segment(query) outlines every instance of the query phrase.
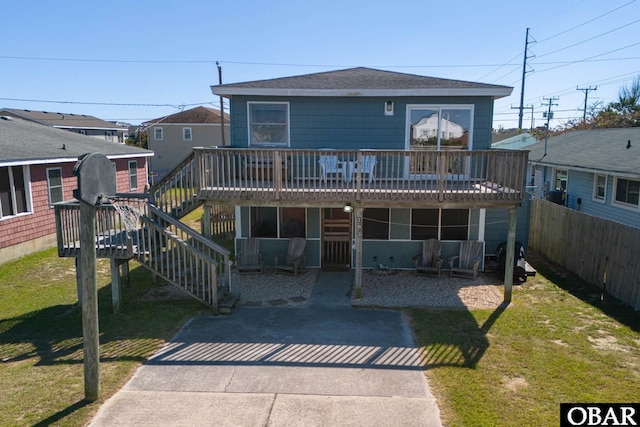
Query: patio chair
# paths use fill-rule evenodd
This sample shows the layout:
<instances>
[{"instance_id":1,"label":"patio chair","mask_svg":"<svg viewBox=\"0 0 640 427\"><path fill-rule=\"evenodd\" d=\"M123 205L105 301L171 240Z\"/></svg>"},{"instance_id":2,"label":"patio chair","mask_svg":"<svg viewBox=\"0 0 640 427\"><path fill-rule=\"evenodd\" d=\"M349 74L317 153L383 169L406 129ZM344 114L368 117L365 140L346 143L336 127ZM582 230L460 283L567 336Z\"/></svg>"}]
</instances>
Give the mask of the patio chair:
<instances>
[{"instance_id":1,"label":"patio chair","mask_svg":"<svg viewBox=\"0 0 640 427\"><path fill-rule=\"evenodd\" d=\"M274 264L276 273L282 272L291 273L295 276L304 265L306 239L299 237L295 237L290 240L287 252L286 259L284 264L279 264L278 257L275 257L275 261Z\"/></svg>"},{"instance_id":2,"label":"patio chair","mask_svg":"<svg viewBox=\"0 0 640 427\"><path fill-rule=\"evenodd\" d=\"M483 242L477 241L462 241L460 245L459 254L460 255L449 258L450 274L451 277L456 276L472 278L476 278L478 269L483 255Z\"/></svg>"},{"instance_id":3,"label":"patio chair","mask_svg":"<svg viewBox=\"0 0 640 427\"><path fill-rule=\"evenodd\" d=\"M374 170L376 163L376 155L363 155L361 157L360 168L360 172L363 177L366 173L369 179L369 183L373 182L374 174Z\"/></svg>"},{"instance_id":4,"label":"patio chair","mask_svg":"<svg viewBox=\"0 0 640 427\"><path fill-rule=\"evenodd\" d=\"M241 241L241 249L238 255L238 273L242 274L257 273L263 273L263 266L262 257L260 251L260 241L256 239L251 238Z\"/></svg>"},{"instance_id":5,"label":"patio chair","mask_svg":"<svg viewBox=\"0 0 640 427\"><path fill-rule=\"evenodd\" d=\"M320 155L319 162L321 170L321 176L322 180L326 183L328 173L329 174L341 174L343 171L342 165L338 162L338 155Z\"/></svg>"},{"instance_id":6,"label":"patio chair","mask_svg":"<svg viewBox=\"0 0 640 427\"><path fill-rule=\"evenodd\" d=\"M441 268L442 264L441 249L441 243L438 239L432 238L423 241L423 245L422 254L415 256L415 274L437 274L439 279L441 276Z\"/></svg>"}]
</instances>

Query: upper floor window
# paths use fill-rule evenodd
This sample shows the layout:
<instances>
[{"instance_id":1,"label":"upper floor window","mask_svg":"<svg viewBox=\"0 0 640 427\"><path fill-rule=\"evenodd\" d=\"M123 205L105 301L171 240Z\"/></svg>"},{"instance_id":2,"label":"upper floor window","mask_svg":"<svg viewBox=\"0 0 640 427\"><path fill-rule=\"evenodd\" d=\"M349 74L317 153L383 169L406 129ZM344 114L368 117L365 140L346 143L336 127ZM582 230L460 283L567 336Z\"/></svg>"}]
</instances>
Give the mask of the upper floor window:
<instances>
[{"instance_id":1,"label":"upper floor window","mask_svg":"<svg viewBox=\"0 0 640 427\"><path fill-rule=\"evenodd\" d=\"M607 179L606 175L602 175L596 174L594 177L594 190L593 199L600 201L605 201L606 197L606 191Z\"/></svg>"},{"instance_id":2,"label":"upper floor window","mask_svg":"<svg viewBox=\"0 0 640 427\"><path fill-rule=\"evenodd\" d=\"M30 178L28 167L16 166L11 167L4 167L0 168L0 219L31 211L31 205L30 188L29 184Z\"/></svg>"},{"instance_id":3,"label":"upper floor window","mask_svg":"<svg viewBox=\"0 0 640 427\"><path fill-rule=\"evenodd\" d=\"M289 146L289 103L248 103L249 127L249 145L276 145Z\"/></svg>"},{"instance_id":4,"label":"upper floor window","mask_svg":"<svg viewBox=\"0 0 640 427\"><path fill-rule=\"evenodd\" d=\"M62 174L61 167L55 168L49 168L46 170L47 174L48 192L49 200L49 204L59 203L63 201Z\"/></svg>"},{"instance_id":5,"label":"upper floor window","mask_svg":"<svg viewBox=\"0 0 640 427\"><path fill-rule=\"evenodd\" d=\"M473 105L408 105L408 120L409 149L430 149L434 150L457 149L471 149L473 145L472 140L473 118Z\"/></svg>"},{"instance_id":6,"label":"upper floor window","mask_svg":"<svg viewBox=\"0 0 640 427\"><path fill-rule=\"evenodd\" d=\"M138 161L134 160L133 161L129 161L128 164L129 178L130 190L137 190L138 186L138 180L137 176L138 174L137 166L137 162Z\"/></svg>"},{"instance_id":7,"label":"upper floor window","mask_svg":"<svg viewBox=\"0 0 640 427\"><path fill-rule=\"evenodd\" d=\"M154 129L154 140L160 141L163 140L163 128L157 127L155 128Z\"/></svg>"},{"instance_id":8,"label":"upper floor window","mask_svg":"<svg viewBox=\"0 0 640 427\"><path fill-rule=\"evenodd\" d=\"M192 128L188 127L184 127L183 130L183 140L186 141L191 141L192 139Z\"/></svg>"},{"instance_id":9,"label":"upper floor window","mask_svg":"<svg viewBox=\"0 0 640 427\"><path fill-rule=\"evenodd\" d=\"M616 178L615 193L614 199L616 202L637 207L639 206L640 196L640 181L636 181L627 179L620 178Z\"/></svg>"}]
</instances>

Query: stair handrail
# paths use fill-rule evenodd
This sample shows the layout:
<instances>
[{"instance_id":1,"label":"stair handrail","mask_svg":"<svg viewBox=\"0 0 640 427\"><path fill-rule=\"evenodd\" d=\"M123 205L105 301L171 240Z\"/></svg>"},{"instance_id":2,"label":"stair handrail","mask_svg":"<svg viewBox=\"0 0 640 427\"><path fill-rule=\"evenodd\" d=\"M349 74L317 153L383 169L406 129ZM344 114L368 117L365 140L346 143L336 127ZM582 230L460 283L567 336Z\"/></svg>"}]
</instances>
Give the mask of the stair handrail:
<instances>
[{"instance_id":1,"label":"stair handrail","mask_svg":"<svg viewBox=\"0 0 640 427\"><path fill-rule=\"evenodd\" d=\"M185 158L173 169L157 182L150 187L150 201L154 204L168 209L167 210L180 206L183 202L193 198L199 189L198 178L199 180L198 167L195 160L195 152L192 152ZM196 193L184 194L184 188L178 188L181 197L173 201L173 197L169 200L163 199L163 196L171 189L176 188L176 185L185 179L185 171L191 172L191 181L189 187Z\"/></svg>"},{"instance_id":2,"label":"stair handrail","mask_svg":"<svg viewBox=\"0 0 640 427\"><path fill-rule=\"evenodd\" d=\"M216 252L218 252L228 257L231 253L228 249L205 237L192 228L163 211L153 204L149 204L148 209L151 216L155 215L168 223L184 232L203 245Z\"/></svg>"}]
</instances>

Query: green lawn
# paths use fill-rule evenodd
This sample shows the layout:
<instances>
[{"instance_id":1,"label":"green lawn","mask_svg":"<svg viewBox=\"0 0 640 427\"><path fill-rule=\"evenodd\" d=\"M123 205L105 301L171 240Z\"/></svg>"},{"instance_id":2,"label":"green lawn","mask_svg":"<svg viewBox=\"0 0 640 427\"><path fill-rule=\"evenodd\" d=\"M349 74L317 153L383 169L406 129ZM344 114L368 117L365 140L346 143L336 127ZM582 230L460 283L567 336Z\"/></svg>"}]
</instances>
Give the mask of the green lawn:
<instances>
[{"instance_id":1,"label":"green lawn","mask_svg":"<svg viewBox=\"0 0 640 427\"><path fill-rule=\"evenodd\" d=\"M600 301L600 295L569 276L564 276L540 263L535 263L540 273L525 284L514 287L513 304L498 310L408 310L417 339L424 350L427 377L437 397L443 421L448 426L559 426L559 403L564 402L637 402L640 395L640 314L611 300ZM101 360L101 400L89 404L84 401L81 312L76 307L75 270L72 259L59 259L54 249L0 265L0 398L0 426L52 425L75 426L86 424L101 404L123 386L138 366L148 359L186 320L206 309L194 300L166 301L140 298L154 285L146 270L132 262L131 287L124 286L121 313L111 314L109 263L103 259L98 264Z\"/></svg>"},{"instance_id":2,"label":"green lawn","mask_svg":"<svg viewBox=\"0 0 640 427\"><path fill-rule=\"evenodd\" d=\"M135 263L131 262L131 287L124 285L121 312L112 315L108 259L98 261L101 374L101 399L91 404L84 402L84 389L81 312L77 307L74 259L57 257L57 251L53 249L25 257L16 261L0 265L0 387L3 396L0 400L0 426L48 425L77 426L86 424L104 401L122 387L138 366L157 350L188 319L203 310L203 306L195 300L166 301L150 301L139 298L153 285L150 273Z\"/></svg>"},{"instance_id":3,"label":"green lawn","mask_svg":"<svg viewBox=\"0 0 640 427\"><path fill-rule=\"evenodd\" d=\"M525 284L514 287L513 303L505 309L464 311L440 310L410 310L410 316L420 345L424 347L428 366L426 374L437 397L443 421L448 426L559 426L559 404L563 402L638 402L640 394L640 314L610 299L602 301L598 292L570 276L558 274L538 259L539 274Z\"/></svg>"}]
</instances>

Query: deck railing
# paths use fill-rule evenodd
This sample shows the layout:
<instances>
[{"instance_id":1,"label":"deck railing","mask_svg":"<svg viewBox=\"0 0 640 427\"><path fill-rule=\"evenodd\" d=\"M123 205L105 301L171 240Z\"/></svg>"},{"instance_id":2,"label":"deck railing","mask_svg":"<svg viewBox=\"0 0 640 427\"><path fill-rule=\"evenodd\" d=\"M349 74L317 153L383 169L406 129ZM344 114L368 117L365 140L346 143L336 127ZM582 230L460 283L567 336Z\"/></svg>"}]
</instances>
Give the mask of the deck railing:
<instances>
[{"instance_id":1,"label":"deck railing","mask_svg":"<svg viewBox=\"0 0 640 427\"><path fill-rule=\"evenodd\" d=\"M200 198L237 202L243 200L287 200L313 202L331 201L349 199L363 202L388 201L505 201L516 203L523 199L528 152L505 150L457 151L343 150L244 149L217 147L217 148L195 148L195 161L199 168Z\"/></svg>"}]
</instances>

